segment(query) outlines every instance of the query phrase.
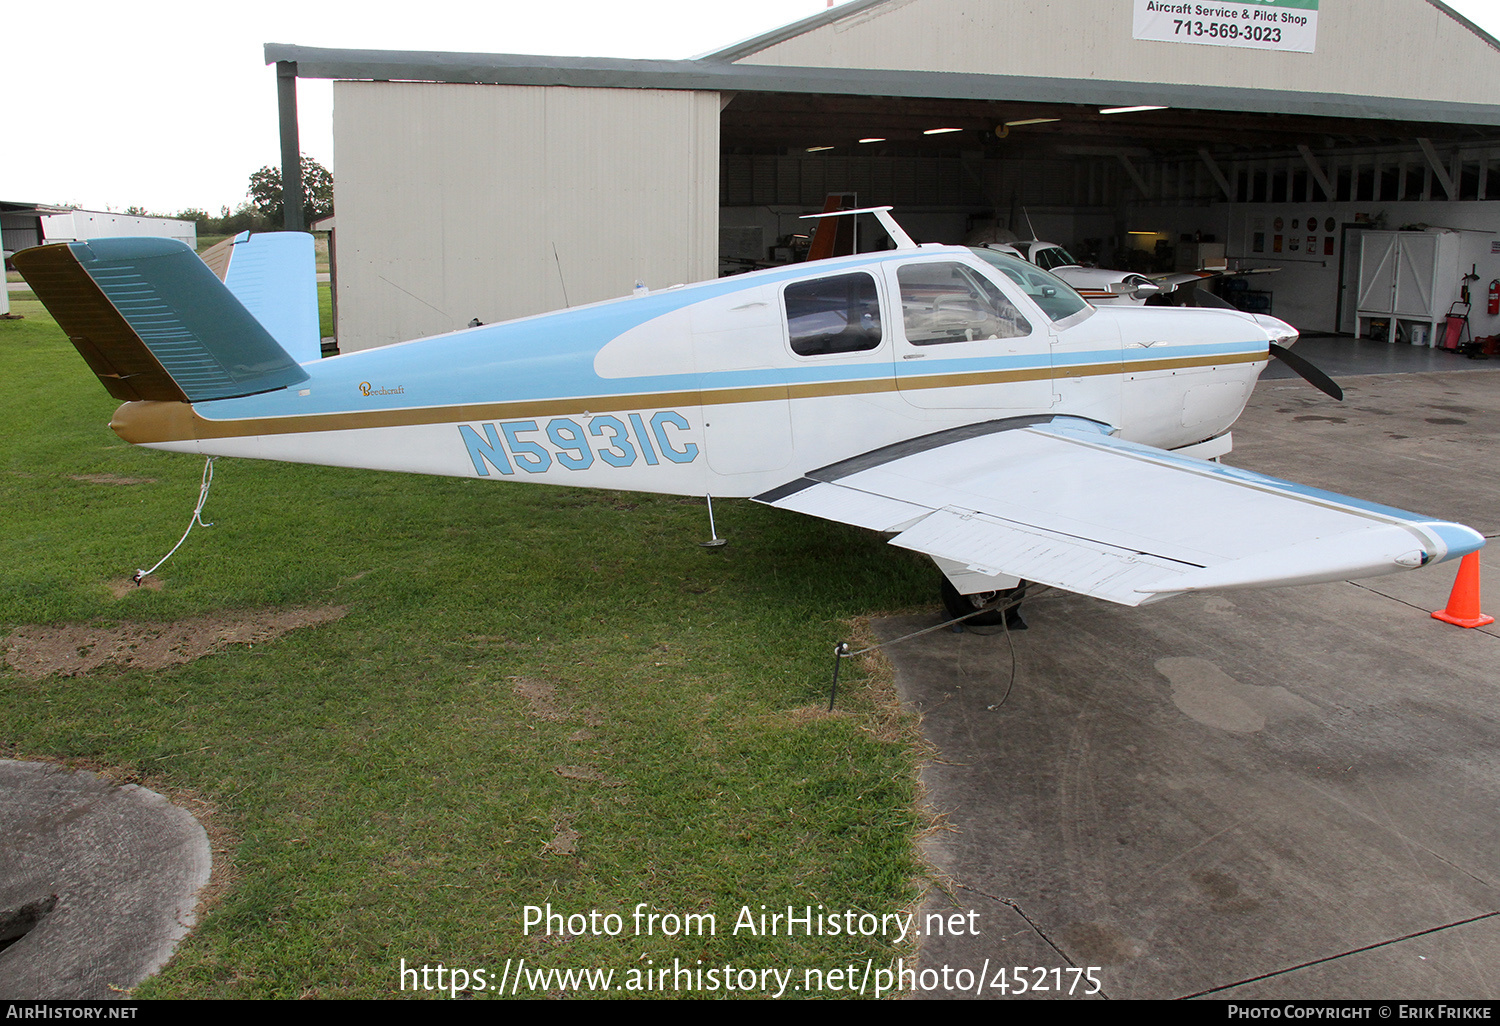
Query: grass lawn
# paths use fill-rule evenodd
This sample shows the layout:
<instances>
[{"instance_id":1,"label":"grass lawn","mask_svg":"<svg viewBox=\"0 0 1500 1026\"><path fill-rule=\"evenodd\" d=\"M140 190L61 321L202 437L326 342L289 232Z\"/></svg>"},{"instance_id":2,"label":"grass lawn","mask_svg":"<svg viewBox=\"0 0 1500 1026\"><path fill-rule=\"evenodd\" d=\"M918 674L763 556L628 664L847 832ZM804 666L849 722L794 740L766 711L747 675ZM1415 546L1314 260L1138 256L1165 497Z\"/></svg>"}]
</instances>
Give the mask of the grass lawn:
<instances>
[{"instance_id":1,"label":"grass lawn","mask_svg":"<svg viewBox=\"0 0 1500 1026\"><path fill-rule=\"evenodd\" d=\"M320 338L328 338L333 336L335 327L333 313L331 283L323 282L317 285L318 294L320 329Z\"/></svg>"},{"instance_id":2,"label":"grass lawn","mask_svg":"<svg viewBox=\"0 0 1500 1026\"><path fill-rule=\"evenodd\" d=\"M125 446L106 426L115 404L36 302L17 301L24 320L0 323L0 367L26 401L5 406L0 551L0 635L27 624L167 623L207 613L249 617L268 607L347 607L344 618L159 670L102 668L79 676L28 678L4 666L0 756L104 767L212 811L217 896L166 970L139 988L139 997L210 998L381 997L398 993L400 962L501 971L508 958L535 968L612 968L619 986L628 970L673 965L793 970L887 963L907 950L883 937L765 937L732 930L741 906L883 913L911 908L920 888L915 725L898 710L880 666L845 667L838 713L824 714L832 648L861 616L931 605L937 580L931 566L867 533L742 502L715 504L726 549L703 550L708 525L701 501L221 459L202 527L157 574L164 586L113 597L108 584L154 562L177 541L196 499L202 459ZM523 930L523 907L550 904L554 911L621 914L621 936L550 937ZM635 936L630 915L640 902L656 913L714 913L713 936Z\"/></svg>"}]
</instances>

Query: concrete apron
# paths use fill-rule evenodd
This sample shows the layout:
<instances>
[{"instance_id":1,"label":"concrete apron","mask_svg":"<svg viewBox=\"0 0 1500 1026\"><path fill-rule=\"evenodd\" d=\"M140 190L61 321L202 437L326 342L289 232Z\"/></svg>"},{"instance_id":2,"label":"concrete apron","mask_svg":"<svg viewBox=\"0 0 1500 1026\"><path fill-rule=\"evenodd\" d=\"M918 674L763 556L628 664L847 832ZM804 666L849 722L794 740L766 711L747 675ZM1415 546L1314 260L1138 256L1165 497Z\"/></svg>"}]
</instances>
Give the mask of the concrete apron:
<instances>
[{"instance_id":1,"label":"concrete apron","mask_svg":"<svg viewBox=\"0 0 1500 1026\"><path fill-rule=\"evenodd\" d=\"M133 785L116 786L89 772L72 772L56 765L0 760L0 1000L68 999L83 1000L119 999L168 960L176 944L192 928L198 893L209 878L211 857L207 835L195 818L160 795Z\"/></svg>"},{"instance_id":2,"label":"concrete apron","mask_svg":"<svg viewBox=\"0 0 1500 1026\"><path fill-rule=\"evenodd\" d=\"M925 849L950 886L930 893L923 912L976 912L980 934L924 936L918 962L925 968L1034 967L1101 967L1102 996L1114 998L1500 998L1500 631L1455 629L1428 616L1445 604L1457 563L1357 584L1188 596L1138 610L1056 592L1026 602L1027 633L938 632L889 649L904 699L924 716L924 732L940 754L922 770L931 806L945 818ZM1490 536L1500 523L1500 374L1358 378L1342 406L1296 383L1264 381L1236 431L1237 451L1227 462L1467 523ZM897 637L934 621L906 616L877 624L881 637ZM1481 559L1491 595L1500 597L1500 550L1491 546ZM925 997L966 996L937 988Z\"/></svg>"}]
</instances>

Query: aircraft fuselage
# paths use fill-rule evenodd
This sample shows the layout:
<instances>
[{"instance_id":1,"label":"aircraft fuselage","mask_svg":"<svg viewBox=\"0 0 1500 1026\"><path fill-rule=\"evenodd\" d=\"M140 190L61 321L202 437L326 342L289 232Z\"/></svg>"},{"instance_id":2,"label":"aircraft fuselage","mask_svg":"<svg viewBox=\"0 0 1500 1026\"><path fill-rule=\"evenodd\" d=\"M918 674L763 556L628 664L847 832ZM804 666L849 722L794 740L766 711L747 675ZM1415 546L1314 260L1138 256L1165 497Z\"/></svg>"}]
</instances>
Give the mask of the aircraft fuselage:
<instances>
[{"instance_id":1,"label":"aircraft fuselage","mask_svg":"<svg viewBox=\"0 0 1500 1026\"><path fill-rule=\"evenodd\" d=\"M1267 358L1268 332L1246 316L1219 310L1082 306L965 248L925 246L778 268L481 327L303 364L310 380L263 394L196 403L132 402L119 408L111 425L126 441L178 451L454 476L696 495L752 496L816 468L892 443L976 421L1054 415L1082 417L1114 427L1123 438L1171 450L1221 436L1239 415Z\"/></svg>"}]
</instances>

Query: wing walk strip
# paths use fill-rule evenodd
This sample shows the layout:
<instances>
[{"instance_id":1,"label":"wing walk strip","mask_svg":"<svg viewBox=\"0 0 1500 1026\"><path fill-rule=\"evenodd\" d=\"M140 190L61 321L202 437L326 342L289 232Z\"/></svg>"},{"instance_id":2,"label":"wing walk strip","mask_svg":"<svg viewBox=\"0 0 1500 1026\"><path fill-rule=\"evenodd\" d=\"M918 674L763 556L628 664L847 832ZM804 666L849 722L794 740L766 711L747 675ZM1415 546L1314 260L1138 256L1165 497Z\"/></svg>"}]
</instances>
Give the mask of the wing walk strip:
<instances>
[{"instance_id":1,"label":"wing walk strip","mask_svg":"<svg viewBox=\"0 0 1500 1026\"><path fill-rule=\"evenodd\" d=\"M891 376L861 380L801 382L776 385L534 400L224 420L206 418L185 403L135 403L119 408L111 425L122 437L136 444L171 441L505 420L534 417L604 413L677 406L707 406L984 385L1062 377L1071 378L1264 362L1268 355L1260 349L1242 353L1053 366L1000 371Z\"/></svg>"}]
</instances>

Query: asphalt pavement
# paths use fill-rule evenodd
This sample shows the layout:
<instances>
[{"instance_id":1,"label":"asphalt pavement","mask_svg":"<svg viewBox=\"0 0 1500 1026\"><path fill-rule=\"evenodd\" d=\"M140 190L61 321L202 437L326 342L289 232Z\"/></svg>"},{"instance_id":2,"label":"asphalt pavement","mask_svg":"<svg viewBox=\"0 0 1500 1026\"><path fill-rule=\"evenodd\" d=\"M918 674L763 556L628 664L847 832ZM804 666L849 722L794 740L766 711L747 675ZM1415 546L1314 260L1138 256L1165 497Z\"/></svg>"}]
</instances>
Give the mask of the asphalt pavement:
<instances>
[{"instance_id":1,"label":"asphalt pavement","mask_svg":"<svg viewBox=\"0 0 1500 1026\"><path fill-rule=\"evenodd\" d=\"M976 930L933 932L920 943L927 983L968 983L970 996L1014 997L1023 980L1029 997L1085 996L1120 998L1500 998L1500 630L1452 628L1428 615L1446 604L1457 562L1363 582L1185 596L1135 610L1057 591L1026 600L1027 632L940 631L888 649L904 699L923 715L923 731L935 750L922 775L938 823L925 848L946 884L929 892L923 913L975 913ZM1342 405L1291 379L1263 379L1236 430L1236 451L1224 462L1469 524L1490 537L1500 532L1500 376L1462 371L1348 378ZM937 621L935 614L879 622L880 636L890 639ZM1480 560L1492 595L1500 594L1500 548L1489 546ZM923 989L923 997L962 997L955 987Z\"/></svg>"}]
</instances>

